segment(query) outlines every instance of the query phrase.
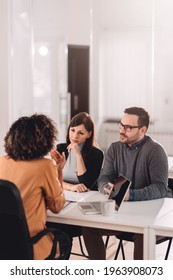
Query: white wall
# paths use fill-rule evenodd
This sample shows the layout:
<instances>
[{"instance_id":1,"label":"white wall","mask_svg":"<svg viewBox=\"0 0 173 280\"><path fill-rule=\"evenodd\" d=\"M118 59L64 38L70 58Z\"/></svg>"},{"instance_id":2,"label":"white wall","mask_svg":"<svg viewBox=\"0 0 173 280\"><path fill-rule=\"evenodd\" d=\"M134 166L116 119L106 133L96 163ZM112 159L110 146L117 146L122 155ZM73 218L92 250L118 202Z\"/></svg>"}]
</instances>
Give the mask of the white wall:
<instances>
[{"instance_id":1,"label":"white wall","mask_svg":"<svg viewBox=\"0 0 173 280\"><path fill-rule=\"evenodd\" d=\"M0 156L4 151L3 146L4 142L3 139L5 135L8 128L9 122L9 116L8 97L9 85L8 74L9 70L8 59L9 37L9 16L8 1L6 0L1 0L0 3L0 65L1 63L0 70Z\"/></svg>"},{"instance_id":2,"label":"white wall","mask_svg":"<svg viewBox=\"0 0 173 280\"><path fill-rule=\"evenodd\" d=\"M89 45L90 41L90 1L82 0L23 0L0 0L0 35L1 33L0 56L1 65L0 72L0 117L0 155L5 151L2 146L4 136L8 129L9 125L19 117L23 115L33 114L35 112L42 112L48 114L54 119L58 126L59 132L59 141L64 140L68 118L67 105L67 44L72 44ZM39 48L45 45L48 49L48 56L42 56L39 53Z\"/></svg>"},{"instance_id":3,"label":"white wall","mask_svg":"<svg viewBox=\"0 0 173 280\"><path fill-rule=\"evenodd\" d=\"M90 18L91 7L92 1L90 0L68 0L67 25L68 26L67 33L67 38L68 44L81 45L90 45L90 40L91 16Z\"/></svg>"},{"instance_id":4,"label":"white wall","mask_svg":"<svg viewBox=\"0 0 173 280\"><path fill-rule=\"evenodd\" d=\"M132 106L142 106L147 109L151 117L153 125L150 128L150 132L155 134L159 133L169 135L173 134L173 116L172 112L173 104L173 82L172 78L173 64L173 1L171 0L151 0L112 0L106 1L93 0L93 5L93 58L92 62L93 66L92 89L91 95L95 97L95 108L92 104L92 112L97 112L99 130L102 122L106 118L116 119L121 118L124 108ZM169 147L169 154L173 154L173 146L172 137L170 137L170 142L165 145Z\"/></svg>"},{"instance_id":5,"label":"white wall","mask_svg":"<svg viewBox=\"0 0 173 280\"><path fill-rule=\"evenodd\" d=\"M151 71L152 33L152 5L153 1L149 0L144 1L142 0L100 0L93 0L93 6L92 29L92 49L93 55L91 63L92 65L92 74L91 95L94 102L91 105L91 112L96 115L97 120L101 121L106 118L116 118L121 116L124 108L125 107L132 104L136 105L138 101L144 93L151 94ZM144 83L145 87L139 92L141 81ZM143 71L141 71L140 66L144 61L146 65L142 65ZM142 53L139 46L142 45L143 53ZM144 100L143 105L145 106L147 102ZM147 70L147 80L146 77L146 73L143 72ZM146 57L141 58L144 53ZM105 44L104 51L102 45ZM134 77L137 73L139 77ZM115 38L114 43L111 39ZM132 71L129 67L133 67ZM131 98L127 98L130 94ZM131 99L131 103L127 104ZM138 80L138 85L135 84ZM134 58L136 61L132 62ZM105 39L103 44L103 38ZM147 46L147 51L145 50Z\"/></svg>"},{"instance_id":6,"label":"white wall","mask_svg":"<svg viewBox=\"0 0 173 280\"><path fill-rule=\"evenodd\" d=\"M0 21L1 47L0 58L1 63L0 74L0 95L1 99L0 106L1 125L0 136L0 152L2 152L3 137L11 121L21 115L40 110L50 113L57 122L59 127L65 130L66 108L67 103L65 99L67 88L66 81L67 77L66 64L67 53L65 53L67 44L90 45L90 112L97 124L101 118L121 116L124 107L136 102L135 106L142 101L146 106L155 122L157 129L164 131L172 130L173 82L172 83L173 55L172 49L173 41L173 21L172 17L173 9L173 4L172 0L97 0L16 0L10 1L0 0ZM109 78L105 79L110 67L106 60L111 57L110 53L105 53L99 57L100 51L100 43L104 35L114 34L117 39L122 33L125 40L131 33L135 34L135 40L141 39L144 43L147 37L147 50L144 57L135 66L132 57L128 62L128 55L135 54L133 44L123 56L124 49L120 47L122 59L118 54L121 68L114 66L112 61L113 71ZM51 49L47 58L40 57L38 53L39 45L44 43ZM28 10L29 18L22 26L21 21L25 21L24 17L19 20L15 13L19 5L22 11ZM124 69L126 61L126 65L134 66L134 71L130 73L130 68L125 75L123 70L120 79L116 80L119 73L119 69ZM35 83L35 75L43 78ZM120 81L124 91L117 88ZM13 9L9 9L8 3L13 3ZM142 70L136 71L142 63ZM11 57L11 50L15 51ZM44 97L40 103L40 96ZM140 52L136 57L140 58ZM139 78L135 78L137 72ZM11 21L11 26L7 20ZM8 67L10 59L10 68Z\"/></svg>"}]
</instances>

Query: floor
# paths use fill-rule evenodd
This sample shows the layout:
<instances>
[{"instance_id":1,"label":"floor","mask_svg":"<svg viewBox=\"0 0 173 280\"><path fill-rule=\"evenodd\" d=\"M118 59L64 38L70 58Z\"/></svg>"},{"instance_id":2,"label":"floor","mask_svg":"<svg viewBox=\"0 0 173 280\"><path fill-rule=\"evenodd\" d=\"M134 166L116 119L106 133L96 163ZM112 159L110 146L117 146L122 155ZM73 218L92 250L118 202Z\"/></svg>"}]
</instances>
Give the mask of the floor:
<instances>
[{"instance_id":1,"label":"floor","mask_svg":"<svg viewBox=\"0 0 173 280\"><path fill-rule=\"evenodd\" d=\"M118 242L118 240L113 236L111 236L108 244L107 253L107 259L109 260L113 260L114 258L115 252ZM163 260L164 258L167 246L167 242L165 242L156 246L156 259L159 260ZM124 242L124 245L126 260L132 260L133 258L133 243L131 242ZM72 252L80 253L79 244L78 238L76 236L73 241L73 245ZM82 257L71 254L70 259L73 260L87 260L87 258ZM173 243L169 254L169 260L173 260ZM120 252L118 260L119 259L123 260L122 259L122 256ZM83 243L83 247L86 254L87 254L86 249L85 251L85 246Z\"/></svg>"}]
</instances>

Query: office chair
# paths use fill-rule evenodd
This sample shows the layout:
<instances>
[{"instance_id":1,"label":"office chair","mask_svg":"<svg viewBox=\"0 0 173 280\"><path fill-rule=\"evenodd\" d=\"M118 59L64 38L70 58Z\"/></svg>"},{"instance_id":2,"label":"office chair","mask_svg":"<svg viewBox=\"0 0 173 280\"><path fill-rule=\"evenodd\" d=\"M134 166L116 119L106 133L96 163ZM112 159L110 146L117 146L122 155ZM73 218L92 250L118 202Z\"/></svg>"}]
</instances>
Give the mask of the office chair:
<instances>
[{"instance_id":1,"label":"office chair","mask_svg":"<svg viewBox=\"0 0 173 280\"><path fill-rule=\"evenodd\" d=\"M53 245L50 254L46 259L54 259L56 252L57 242L59 242L60 250L60 255L57 259L61 260L65 260L69 254L71 248L71 244L70 240L66 234L61 231L49 228L43 230L34 236L30 237L29 231L24 210L22 201L19 190L16 185L9 181L0 179L0 236L0 260L33 260L33 245L41 239L45 234L51 233L53 237Z\"/></svg>"},{"instance_id":2,"label":"office chair","mask_svg":"<svg viewBox=\"0 0 173 280\"><path fill-rule=\"evenodd\" d=\"M132 238L132 237L125 233L123 233L118 236L115 237L118 239L119 239L118 248L117 246L116 252L114 258L114 260L117 260L120 252L121 250L122 255L122 259L125 260L125 253L124 248L123 241L134 242ZM163 259L167 260L169 255L170 250L172 242L172 237L165 237L161 238L162 239L156 241L156 245L168 241L168 245L166 251L165 258ZM105 244L105 248L107 248L109 240L109 236L107 236L106 239Z\"/></svg>"},{"instance_id":3,"label":"office chair","mask_svg":"<svg viewBox=\"0 0 173 280\"><path fill-rule=\"evenodd\" d=\"M85 254L82 242L82 237L80 236L76 236L76 238L78 238L79 243L80 253L76 252L71 252L72 255L80 256L85 258L89 259L89 256Z\"/></svg>"},{"instance_id":4,"label":"office chair","mask_svg":"<svg viewBox=\"0 0 173 280\"><path fill-rule=\"evenodd\" d=\"M121 251L123 260L125 260L125 254L124 250L123 241L133 242L133 237L126 233L123 233L115 237L120 240L119 241L117 249L115 254L114 259L115 260L117 259L120 252L121 249ZM170 250L172 243L172 237L162 237L161 239L156 241L156 245L168 241L168 245L166 251L165 258L163 259L167 260L169 255ZM172 196L173 194L173 178L168 178L168 186L172 191ZM106 239L105 244L105 248L107 248L109 240L109 236L107 236Z\"/></svg>"},{"instance_id":5,"label":"office chair","mask_svg":"<svg viewBox=\"0 0 173 280\"><path fill-rule=\"evenodd\" d=\"M172 191L172 197L173 195L173 178L168 178L168 189L169 187Z\"/></svg>"}]
</instances>

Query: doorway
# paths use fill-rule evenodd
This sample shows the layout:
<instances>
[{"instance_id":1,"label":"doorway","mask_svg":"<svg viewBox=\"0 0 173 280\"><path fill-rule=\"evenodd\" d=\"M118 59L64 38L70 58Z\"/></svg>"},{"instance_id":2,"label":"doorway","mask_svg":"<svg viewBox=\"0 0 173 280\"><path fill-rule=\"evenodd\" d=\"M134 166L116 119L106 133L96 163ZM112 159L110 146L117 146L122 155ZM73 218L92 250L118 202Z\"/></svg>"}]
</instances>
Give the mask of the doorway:
<instances>
[{"instance_id":1,"label":"doorway","mask_svg":"<svg viewBox=\"0 0 173 280\"><path fill-rule=\"evenodd\" d=\"M89 46L69 45L68 46L68 91L71 95L71 118L78 113L84 111L88 113L89 113Z\"/></svg>"}]
</instances>

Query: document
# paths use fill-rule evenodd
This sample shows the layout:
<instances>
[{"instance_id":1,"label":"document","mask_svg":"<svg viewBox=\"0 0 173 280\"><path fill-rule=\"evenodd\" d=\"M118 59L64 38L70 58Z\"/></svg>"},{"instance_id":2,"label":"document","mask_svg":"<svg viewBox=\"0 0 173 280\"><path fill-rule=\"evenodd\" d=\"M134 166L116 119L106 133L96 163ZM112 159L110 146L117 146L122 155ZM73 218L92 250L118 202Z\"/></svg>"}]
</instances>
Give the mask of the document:
<instances>
[{"instance_id":1,"label":"document","mask_svg":"<svg viewBox=\"0 0 173 280\"><path fill-rule=\"evenodd\" d=\"M66 190L64 190L64 194L67 201L73 202L84 201L90 197L96 194L98 192L96 191L90 191L79 193Z\"/></svg>"}]
</instances>

